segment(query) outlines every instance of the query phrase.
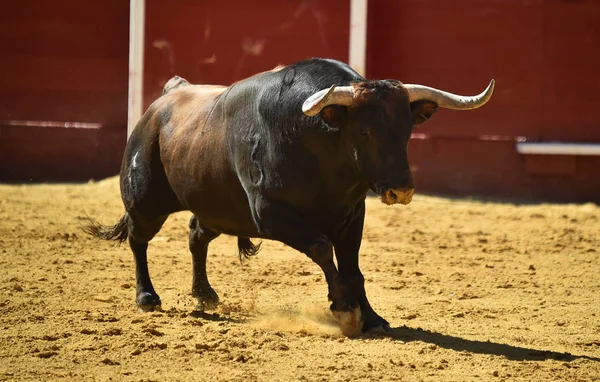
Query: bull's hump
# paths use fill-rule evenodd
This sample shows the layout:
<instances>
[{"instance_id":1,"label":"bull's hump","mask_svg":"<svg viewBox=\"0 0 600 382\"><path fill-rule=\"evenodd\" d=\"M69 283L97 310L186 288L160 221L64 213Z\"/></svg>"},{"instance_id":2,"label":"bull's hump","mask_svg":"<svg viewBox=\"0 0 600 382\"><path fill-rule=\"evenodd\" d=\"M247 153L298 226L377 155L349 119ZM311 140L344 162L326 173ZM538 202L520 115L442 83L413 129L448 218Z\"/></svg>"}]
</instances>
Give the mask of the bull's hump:
<instances>
[{"instance_id":1,"label":"bull's hump","mask_svg":"<svg viewBox=\"0 0 600 382\"><path fill-rule=\"evenodd\" d=\"M218 85L189 85L174 90L161 97L164 105L168 108L172 108L173 106L177 105L176 109L182 110L185 109L192 104L198 105L200 103L210 103L227 89L227 87Z\"/></svg>"},{"instance_id":2,"label":"bull's hump","mask_svg":"<svg viewBox=\"0 0 600 382\"><path fill-rule=\"evenodd\" d=\"M226 90L227 88L226 86L218 85L193 85L186 88L186 89L198 94L211 94L216 95L220 94Z\"/></svg>"}]
</instances>

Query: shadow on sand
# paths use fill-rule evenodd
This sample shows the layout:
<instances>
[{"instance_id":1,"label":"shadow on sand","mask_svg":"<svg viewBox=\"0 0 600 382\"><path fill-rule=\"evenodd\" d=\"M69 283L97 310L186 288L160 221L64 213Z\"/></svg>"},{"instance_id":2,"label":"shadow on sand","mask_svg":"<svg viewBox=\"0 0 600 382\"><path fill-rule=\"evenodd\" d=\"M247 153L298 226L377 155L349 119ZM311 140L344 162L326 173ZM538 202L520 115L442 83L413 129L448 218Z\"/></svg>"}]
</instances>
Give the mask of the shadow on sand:
<instances>
[{"instance_id":1,"label":"shadow on sand","mask_svg":"<svg viewBox=\"0 0 600 382\"><path fill-rule=\"evenodd\" d=\"M247 322L246 320L236 319L232 318L227 315L220 314L215 312L211 313L207 313L203 311L198 310L194 310L189 312L189 316L198 319L209 321L218 322L241 323Z\"/></svg>"},{"instance_id":2,"label":"shadow on sand","mask_svg":"<svg viewBox=\"0 0 600 382\"><path fill-rule=\"evenodd\" d=\"M459 351L466 351L472 353L502 356L511 360L528 361L539 361L548 360L571 361L579 359L585 359L597 362L600 362L600 358L581 355L575 355L568 353L560 353L551 351L528 348L486 341L469 340L462 338L429 331L418 328L417 329L404 326L395 328L395 333L387 335L380 335L386 337L405 342L418 341L433 344L439 347Z\"/></svg>"},{"instance_id":3,"label":"shadow on sand","mask_svg":"<svg viewBox=\"0 0 600 382\"><path fill-rule=\"evenodd\" d=\"M185 309L171 308L167 310L163 310L162 308L157 308L154 313L161 314L165 314L169 316L173 316L176 315L182 317L186 317L188 316L200 320L218 322L241 323L247 322L246 320L236 319L232 318L227 315L220 314L216 312L210 313L195 309L193 310Z\"/></svg>"}]
</instances>

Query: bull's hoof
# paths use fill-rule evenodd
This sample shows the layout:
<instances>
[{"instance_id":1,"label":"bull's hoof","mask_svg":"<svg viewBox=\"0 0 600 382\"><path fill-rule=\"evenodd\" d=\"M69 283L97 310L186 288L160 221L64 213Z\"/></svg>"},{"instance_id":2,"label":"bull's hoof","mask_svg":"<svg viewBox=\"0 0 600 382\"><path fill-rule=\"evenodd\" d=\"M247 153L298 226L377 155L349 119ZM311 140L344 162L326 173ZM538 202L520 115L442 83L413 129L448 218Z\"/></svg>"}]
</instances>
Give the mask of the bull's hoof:
<instances>
[{"instance_id":1,"label":"bull's hoof","mask_svg":"<svg viewBox=\"0 0 600 382\"><path fill-rule=\"evenodd\" d=\"M355 337L361 334L363 327L364 323L361 311L359 306L350 311L338 311L332 310L332 313L338 322L343 334L348 337Z\"/></svg>"},{"instance_id":2,"label":"bull's hoof","mask_svg":"<svg viewBox=\"0 0 600 382\"><path fill-rule=\"evenodd\" d=\"M391 333L395 331L390 327L389 322L374 312L366 313L365 322L363 328L363 332L368 333Z\"/></svg>"},{"instance_id":3,"label":"bull's hoof","mask_svg":"<svg viewBox=\"0 0 600 382\"><path fill-rule=\"evenodd\" d=\"M138 294L136 300L136 304L140 311L145 312L151 312L157 310L159 310L161 306L161 302L160 298L157 294L153 294L148 292L143 292Z\"/></svg>"},{"instance_id":4,"label":"bull's hoof","mask_svg":"<svg viewBox=\"0 0 600 382\"><path fill-rule=\"evenodd\" d=\"M217 308L219 304L220 300L216 292L211 288L210 289L202 293L197 296L198 302L196 308L200 311L213 310Z\"/></svg>"},{"instance_id":5,"label":"bull's hoof","mask_svg":"<svg viewBox=\"0 0 600 382\"><path fill-rule=\"evenodd\" d=\"M387 323L383 323L385 324L378 325L365 330L365 333L376 334L388 335L392 336L397 334L396 330L395 330Z\"/></svg>"}]
</instances>

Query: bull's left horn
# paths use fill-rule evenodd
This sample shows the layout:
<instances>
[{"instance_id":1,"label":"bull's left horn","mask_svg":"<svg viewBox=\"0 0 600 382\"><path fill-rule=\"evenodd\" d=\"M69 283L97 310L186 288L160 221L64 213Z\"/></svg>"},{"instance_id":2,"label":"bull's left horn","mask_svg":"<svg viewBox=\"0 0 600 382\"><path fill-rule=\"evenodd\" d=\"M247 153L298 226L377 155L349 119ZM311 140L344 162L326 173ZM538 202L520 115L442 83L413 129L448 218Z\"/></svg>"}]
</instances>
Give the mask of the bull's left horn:
<instances>
[{"instance_id":1,"label":"bull's left horn","mask_svg":"<svg viewBox=\"0 0 600 382\"><path fill-rule=\"evenodd\" d=\"M484 105L491 97L494 89L495 81L493 79L487 87L481 94L474 96L461 96L437 89L421 85L407 84L403 86L408 90L410 102L422 100L426 100L434 102L440 107L457 110L470 110L478 108Z\"/></svg>"},{"instance_id":2,"label":"bull's left horn","mask_svg":"<svg viewBox=\"0 0 600 382\"><path fill-rule=\"evenodd\" d=\"M302 111L309 116L313 116L319 113L324 108L329 105L334 105L349 106L352 104L354 95L354 88L351 86L342 86L336 87L335 85L329 88L321 90L308 97L303 104Z\"/></svg>"}]
</instances>

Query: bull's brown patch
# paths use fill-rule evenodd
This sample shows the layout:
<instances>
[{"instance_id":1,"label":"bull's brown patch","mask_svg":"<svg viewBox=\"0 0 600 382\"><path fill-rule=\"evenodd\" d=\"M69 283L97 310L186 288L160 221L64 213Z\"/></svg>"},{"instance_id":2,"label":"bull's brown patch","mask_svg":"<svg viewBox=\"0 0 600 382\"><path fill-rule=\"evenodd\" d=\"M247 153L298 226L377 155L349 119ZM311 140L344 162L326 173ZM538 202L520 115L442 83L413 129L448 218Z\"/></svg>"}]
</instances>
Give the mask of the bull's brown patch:
<instances>
[{"instance_id":1,"label":"bull's brown patch","mask_svg":"<svg viewBox=\"0 0 600 382\"><path fill-rule=\"evenodd\" d=\"M393 80L385 80L381 81L371 81L361 82L354 85L355 89L354 104L356 107L362 104L375 103L380 104L387 115L390 116L394 115L397 111L399 105L406 104L408 101L408 93L399 81Z\"/></svg>"}]
</instances>

